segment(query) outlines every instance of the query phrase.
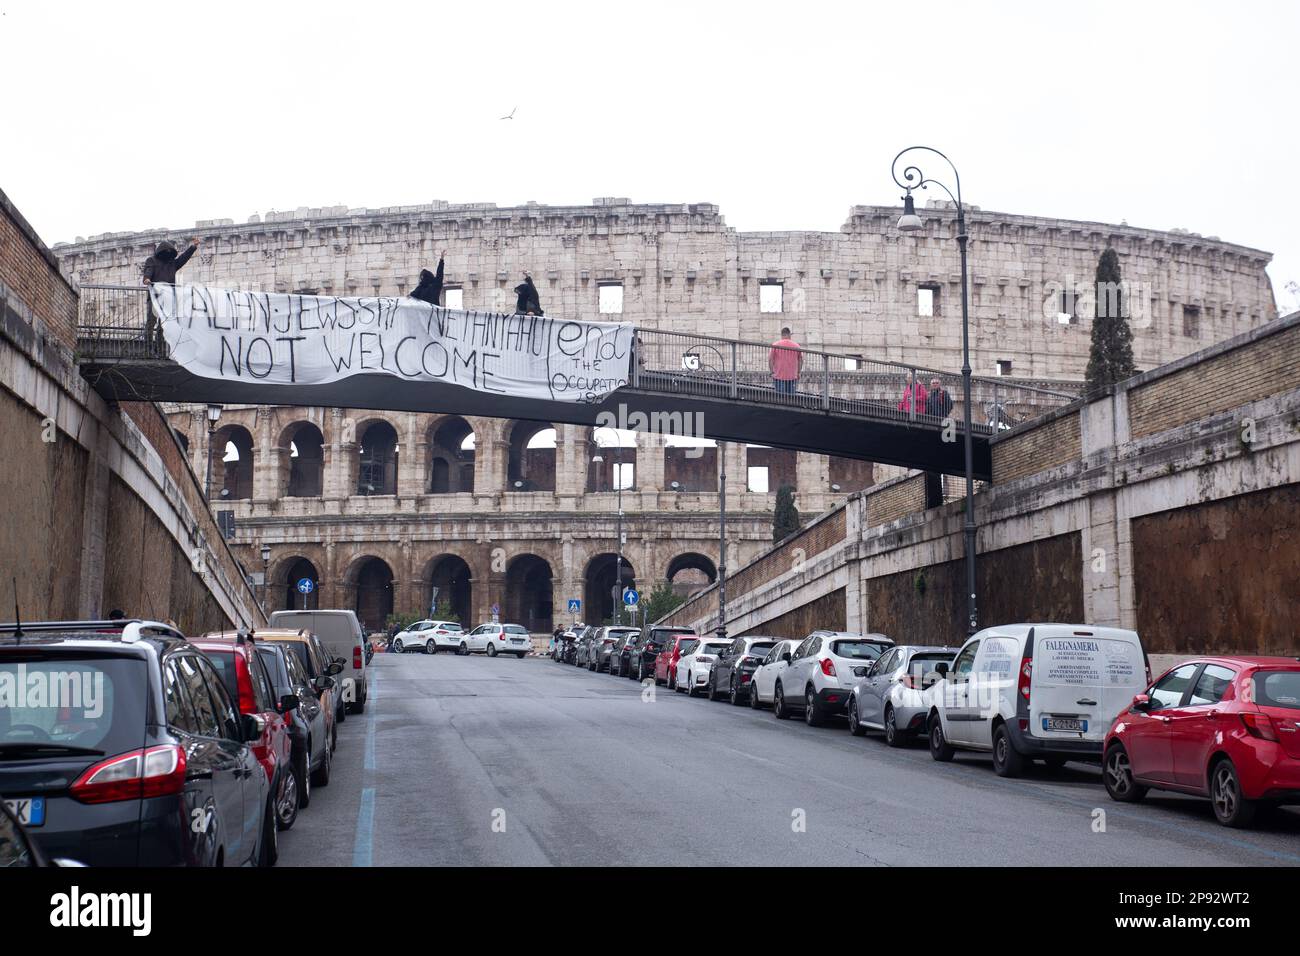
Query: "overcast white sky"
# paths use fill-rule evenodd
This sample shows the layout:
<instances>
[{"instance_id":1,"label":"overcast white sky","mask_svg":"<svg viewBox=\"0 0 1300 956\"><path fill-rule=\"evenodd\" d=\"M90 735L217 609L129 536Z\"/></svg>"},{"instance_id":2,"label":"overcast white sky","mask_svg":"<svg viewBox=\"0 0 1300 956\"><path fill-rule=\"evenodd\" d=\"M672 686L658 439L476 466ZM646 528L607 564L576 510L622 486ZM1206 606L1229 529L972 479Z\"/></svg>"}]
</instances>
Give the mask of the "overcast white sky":
<instances>
[{"instance_id":1,"label":"overcast white sky","mask_svg":"<svg viewBox=\"0 0 1300 956\"><path fill-rule=\"evenodd\" d=\"M194 221L321 205L378 206L427 202L580 203L609 194L646 202L714 202L738 229L839 229L851 204L896 202L888 164L899 148L919 141L945 150L961 169L966 200L987 209L1193 231L1272 251L1274 291L1284 312L1300 306L1284 285L1300 279L1300 202L1294 180L1300 144L1295 65L1300 5L1294 2L944 3L543 3L236 2L96 3L0 0L0 86L3 96L0 184L49 244L105 231L190 226Z\"/></svg>"}]
</instances>

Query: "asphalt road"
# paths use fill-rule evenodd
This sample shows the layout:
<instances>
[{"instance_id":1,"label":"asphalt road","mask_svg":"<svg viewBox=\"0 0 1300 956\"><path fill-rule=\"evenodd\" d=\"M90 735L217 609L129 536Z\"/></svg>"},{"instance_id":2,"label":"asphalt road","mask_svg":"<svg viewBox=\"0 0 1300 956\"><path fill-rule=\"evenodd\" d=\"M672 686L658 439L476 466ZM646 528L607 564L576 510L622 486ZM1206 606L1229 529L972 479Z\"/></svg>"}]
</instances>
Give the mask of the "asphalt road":
<instances>
[{"instance_id":1,"label":"asphalt road","mask_svg":"<svg viewBox=\"0 0 1300 956\"><path fill-rule=\"evenodd\" d=\"M639 683L541 659L376 654L368 712L350 716L340 728L332 781L281 837L281 865L935 865L1216 866L1300 864L1300 810L1286 810L1249 832L1220 828L1206 801L1155 793L1134 807L1110 802L1095 769L1075 763L1056 773L1037 766L1018 781L998 778L984 755L959 755L952 765L935 764L924 747L891 751L876 734L854 739L842 724L821 729L657 688L651 700ZM1104 811L1104 832L1096 832L1098 810Z\"/></svg>"}]
</instances>

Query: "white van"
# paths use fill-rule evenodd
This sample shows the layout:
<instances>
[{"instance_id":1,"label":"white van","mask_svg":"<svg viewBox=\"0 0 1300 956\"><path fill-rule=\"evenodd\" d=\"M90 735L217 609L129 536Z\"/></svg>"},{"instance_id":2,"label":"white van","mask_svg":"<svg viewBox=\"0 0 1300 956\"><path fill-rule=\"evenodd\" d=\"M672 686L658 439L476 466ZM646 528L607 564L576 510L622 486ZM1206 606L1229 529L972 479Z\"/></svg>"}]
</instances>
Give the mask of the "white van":
<instances>
[{"instance_id":1,"label":"white van","mask_svg":"<svg viewBox=\"0 0 1300 956\"><path fill-rule=\"evenodd\" d=\"M1149 665L1138 634L1132 630L1072 624L1015 624L986 628L965 641L950 667L935 667L944 676L926 692L931 705L928 724L931 755L935 760L950 761L956 749L992 752L996 773L1009 777L1018 775L1028 761L1039 759L1054 767L1072 759L1100 760L1104 738L1111 723L1149 683Z\"/></svg>"},{"instance_id":2,"label":"white van","mask_svg":"<svg viewBox=\"0 0 1300 956\"><path fill-rule=\"evenodd\" d=\"M361 624L353 610L280 610L272 613L269 624L273 628L305 629L317 635L330 654L343 660L344 668L338 679L345 691L338 696L341 703L337 717L340 721L345 718L344 708L353 713L363 713L368 694L365 639ZM352 691L348 692L348 681L351 681Z\"/></svg>"}]
</instances>

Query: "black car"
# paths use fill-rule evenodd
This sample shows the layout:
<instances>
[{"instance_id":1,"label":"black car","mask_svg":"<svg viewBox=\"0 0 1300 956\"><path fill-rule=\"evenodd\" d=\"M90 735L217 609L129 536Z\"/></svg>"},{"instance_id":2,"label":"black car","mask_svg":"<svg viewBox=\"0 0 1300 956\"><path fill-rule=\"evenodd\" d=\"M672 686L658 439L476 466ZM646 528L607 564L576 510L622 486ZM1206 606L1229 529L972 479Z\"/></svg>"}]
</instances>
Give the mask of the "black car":
<instances>
[{"instance_id":1,"label":"black car","mask_svg":"<svg viewBox=\"0 0 1300 956\"><path fill-rule=\"evenodd\" d=\"M0 624L0 674L18 686L45 690L0 708L0 795L47 857L72 859L91 866L272 865L277 857L276 822L269 780L248 743L263 734L262 717L239 714L213 664L174 628L157 622L115 620Z\"/></svg>"},{"instance_id":2,"label":"black car","mask_svg":"<svg viewBox=\"0 0 1300 956\"><path fill-rule=\"evenodd\" d=\"M781 638L750 636L737 638L717 656L710 670L707 696L710 701L725 697L734 705L740 705L749 699L750 685L753 675L767 654Z\"/></svg>"},{"instance_id":3,"label":"black car","mask_svg":"<svg viewBox=\"0 0 1300 956\"><path fill-rule=\"evenodd\" d=\"M654 679L656 675L656 660L659 654L666 646L671 647L672 642L679 636L685 634L694 636L695 632L693 628L688 627L663 625L650 627L643 640L638 643L639 659L633 665L634 675L639 681L648 678Z\"/></svg>"},{"instance_id":4,"label":"black car","mask_svg":"<svg viewBox=\"0 0 1300 956\"><path fill-rule=\"evenodd\" d=\"M295 654L282 645L259 641L254 647L266 668L277 701L284 701L289 697L296 698L296 706L286 712L292 743L291 765L297 786L299 809L309 806L312 785L325 786L329 781L332 757L328 730L323 706ZM288 829L281 820L281 829Z\"/></svg>"},{"instance_id":5,"label":"black car","mask_svg":"<svg viewBox=\"0 0 1300 956\"><path fill-rule=\"evenodd\" d=\"M47 857L19 822L17 817L8 807L5 802L0 802L0 870L13 867L24 868L33 868L63 865L72 866L81 865L73 861L53 861Z\"/></svg>"},{"instance_id":6,"label":"black car","mask_svg":"<svg viewBox=\"0 0 1300 956\"><path fill-rule=\"evenodd\" d=\"M608 670L611 675L620 676L628 676L631 658L631 649L628 645L641 633L636 628L611 626L603 629L606 638L613 638L614 642L610 649L608 657Z\"/></svg>"}]
</instances>

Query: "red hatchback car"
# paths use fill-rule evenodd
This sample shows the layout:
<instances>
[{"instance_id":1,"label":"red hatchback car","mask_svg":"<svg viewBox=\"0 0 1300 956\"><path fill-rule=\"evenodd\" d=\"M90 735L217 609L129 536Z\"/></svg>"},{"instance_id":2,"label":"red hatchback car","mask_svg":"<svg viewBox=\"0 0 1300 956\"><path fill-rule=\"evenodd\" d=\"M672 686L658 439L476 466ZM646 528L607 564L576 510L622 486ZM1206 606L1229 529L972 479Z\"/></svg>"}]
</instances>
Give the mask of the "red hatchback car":
<instances>
[{"instance_id":1,"label":"red hatchback car","mask_svg":"<svg viewBox=\"0 0 1300 956\"><path fill-rule=\"evenodd\" d=\"M687 652L687 646L698 642L699 638L693 631L685 633L679 633L672 639L665 642L660 652L656 655L654 677L656 684L665 684L671 689L676 688L676 676L677 662L683 654Z\"/></svg>"},{"instance_id":2,"label":"red hatchback car","mask_svg":"<svg viewBox=\"0 0 1300 956\"><path fill-rule=\"evenodd\" d=\"M1152 788L1210 797L1218 822L1231 827L1248 827L1259 808L1300 803L1300 658L1227 656L1208 657L1181 664L1167 671L1114 720L1104 743L1103 779L1111 798L1124 802L1138 801Z\"/></svg>"},{"instance_id":3,"label":"red hatchback car","mask_svg":"<svg viewBox=\"0 0 1300 956\"><path fill-rule=\"evenodd\" d=\"M299 785L293 770L291 733L287 713L299 704L296 698L276 699L272 680L254 649L251 637L224 632L219 636L210 634L192 641L213 663L233 701L237 702L240 714L257 714L264 721L264 730L260 738L249 743L254 755L266 773L271 788L278 829L287 830L295 823L299 804Z\"/></svg>"}]
</instances>

